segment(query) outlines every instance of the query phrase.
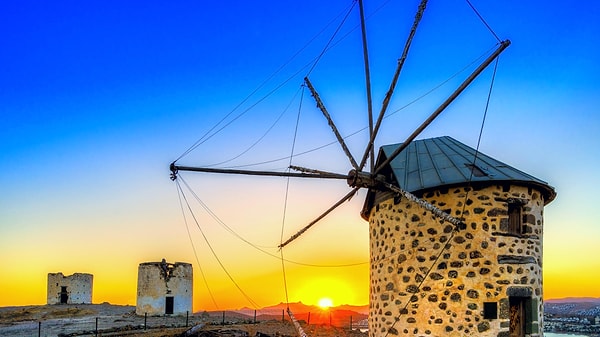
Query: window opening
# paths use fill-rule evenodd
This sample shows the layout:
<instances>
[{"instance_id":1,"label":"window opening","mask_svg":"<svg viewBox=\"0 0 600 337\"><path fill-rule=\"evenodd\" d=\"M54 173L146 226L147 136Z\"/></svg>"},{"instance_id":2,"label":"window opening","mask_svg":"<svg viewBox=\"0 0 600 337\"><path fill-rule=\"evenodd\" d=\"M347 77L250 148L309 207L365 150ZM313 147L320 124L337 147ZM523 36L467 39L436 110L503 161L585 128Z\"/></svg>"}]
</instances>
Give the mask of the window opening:
<instances>
[{"instance_id":1,"label":"window opening","mask_svg":"<svg viewBox=\"0 0 600 337\"><path fill-rule=\"evenodd\" d=\"M483 303L484 315L484 319L497 319L498 315L497 302L485 302Z\"/></svg>"},{"instance_id":2,"label":"window opening","mask_svg":"<svg viewBox=\"0 0 600 337\"><path fill-rule=\"evenodd\" d=\"M519 203L513 202L508 204L508 232L514 234L522 234L522 205Z\"/></svg>"}]
</instances>

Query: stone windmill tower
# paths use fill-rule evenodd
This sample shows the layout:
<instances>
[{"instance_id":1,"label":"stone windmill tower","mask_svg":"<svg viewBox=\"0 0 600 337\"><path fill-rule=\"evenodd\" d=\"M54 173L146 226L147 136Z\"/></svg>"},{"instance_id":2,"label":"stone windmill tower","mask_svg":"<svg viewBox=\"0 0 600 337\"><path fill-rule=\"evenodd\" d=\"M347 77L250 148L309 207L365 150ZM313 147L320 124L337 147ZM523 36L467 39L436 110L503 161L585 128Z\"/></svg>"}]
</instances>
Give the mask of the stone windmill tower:
<instances>
[{"instance_id":1,"label":"stone windmill tower","mask_svg":"<svg viewBox=\"0 0 600 337\"><path fill-rule=\"evenodd\" d=\"M386 179L450 214L463 220L464 224L460 230L392 192L371 190L368 194L362 216L369 221L371 274L369 329L371 336L404 335L417 336L541 336L543 315L542 286L543 208L556 197L554 189L544 182L497 160L480 153L450 137L441 137L413 142L381 171ZM381 148L377 161L384 161L399 145L388 145Z\"/></svg>"}]
</instances>

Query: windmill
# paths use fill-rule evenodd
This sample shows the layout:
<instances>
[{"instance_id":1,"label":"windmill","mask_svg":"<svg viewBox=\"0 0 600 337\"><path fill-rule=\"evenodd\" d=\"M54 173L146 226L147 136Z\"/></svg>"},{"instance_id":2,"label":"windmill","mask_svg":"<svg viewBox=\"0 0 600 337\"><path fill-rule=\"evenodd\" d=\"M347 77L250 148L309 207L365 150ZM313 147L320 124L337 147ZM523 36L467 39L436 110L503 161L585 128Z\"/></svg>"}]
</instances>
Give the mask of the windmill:
<instances>
[{"instance_id":1,"label":"windmill","mask_svg":"<svg viewBox=\"0 0 600 337\"><path fill-rule=\"evenodd\" d=\"M382 169L392 161L472 83L510 44L509 40L501 41L495 51L485 59L423 123L410 134L402 144L384 161L375 166L374 162L375 154L374 144L390 102L400 74L410 49L412 41L427 5L427 0L421 1L401 56L398 61L393 77L376 120L374 120L371 93L370 75L363 1L359 2L364 58L368 106L369 132L369 141L359 163L354 158L327 109L308 77L304 78L305 83L326 119L342 149L350 162L352 168L347 174L327 172L318 169L295 166L289 168L297 172L258 171L185 166L172 162L169 168L171 172L171 179L175 180L179 171L185 171L226 174L265 176L272 176L300 178L337 179L346 180L351 190L343 197L297 233L279 245L281 249L294 240L328 214L355 195L361 189L392 189L419 204L443 219L459 226L462 222L432 205L413 196L407 191L386 182L384 177L380 175ZM370 171L365 170L368 159L372 165Z\"/></svg>"},{"instance_id":2,"label":"windmill","mask_svg":"<svg viewBox=\"0 0 600 337\"><path fill-rule=\"evenodd\" d=\"M467 266L477 268L481 274L488 274L497 266L498 270L522 270L524 265L539 264L538 260L509 254L495 254L496 262L489 258L480 263L481 253L468 253L476 251L465 241L474 237L469 230L479 230L482 225L472 221L465 211L464 205L468 203L473 175L483 174L479 182L479 188L487 188L501 181L489 173L494 168L507 166L490 158L482 171L476 161L487 157L447 140L451 145L438 145L442 154L455 153L468 157L469 162L459 168L471 173L466 186L460 186L459 197L464 199L463 211L452 214L438 201L423 194L417 196L403 186L404 181L398 177L390 180L390 173L395 175L393 164L400 162L398 157L414 153L418 158L418 148L427 144L415 143L416 139L485 69L489 67L510 44L509 40L499 41L495 50L401 143L382 150L376 162L375 157L375 143L416 32L426 8L427 0L420 1L413 23L378 114L374 117L371 93L370 70L363 3L358 0L362 36L369 128L369 140L359 161L354 157L311 81L307 76L304 81L352 167L347 174L291 165L288 172L260 171L184 166L174 162L170 164L171 179L176 180L180 171L241 175L270 176L309 179L339 179L347 182L350 191L288 239L279 244L280 250L291 243L362 189L369 191L362 215L371 222L371 307L369 323L371 336L386 336L390 334L435 335L457 333L461 335L483 334L496 335L507 330L504 322L511 324L510 332L539 333L541 323L541 294L532 294L532 289L525 287L507 287L486 282L478 290L464 285L477 279L473 278L459 284L445 280ZM533 211L522 211L532 202L536 203L535 213L541 215L540 202L542 207L554 198L555 192L544 182L525 174L519 175L516 170L500 171L496 174L506 173L501 190L508 184L507 192L489 192L509 195L497 197L494 202L508 205L509 211L519 213L508 217L521 218ZM520 227L507 235L493 234L499 237L477 243L489 247L490 241L510 245L507 241L536 241L529 246L542 245L539 231L533 223L528 232ZM448 269L448 263L442 261L445 250L451 248L449 240L458 245L465 245L462 253L477 262L451 261L457 264L447 277L434 269ZM418 210L406 224L406 235L391 243L385 231L391 231L388 223L405 223L393 213L407 212L413 206ZM415 237L423 236L423 230L410 228L415 221L415 226L426 228L432 238L442 232L443 241L431 240L432 246L438 245L436 254L418 254L424 248ZM412 246L411 255L417 262L406 262L405 253L402 261L395 255L391 262L383 263L397 248L411 242ZM419 304L422 299L443 313L444 317L439 317L427 306L419 313ZM490 301L466 302L463 298L483 297L482 292ZM430 279L437 281L436 286L423 291L424 282ZM518 197L510 196L513 182L519 191L526 188ZM521 277L516 284L526 284L534 279ZM392 213L377 213L382 204ZM488 216L499 222L505 213ZM514 323L529 314L528 323ZM540 270L531 267L527 273L541 274ZM455 233L466 230L466 238ZM477 313L464 316L463 310ZM300 335L305 334L296 323ZM374 227L380 229L382 233L375 233ZM469 269L465 275L470 276L473 271ZM496 322L480 321L485 318ZM420 266L428 262L429 267ZM527 190L533 185L533 192Z\"/></svg>"}]
</instances>

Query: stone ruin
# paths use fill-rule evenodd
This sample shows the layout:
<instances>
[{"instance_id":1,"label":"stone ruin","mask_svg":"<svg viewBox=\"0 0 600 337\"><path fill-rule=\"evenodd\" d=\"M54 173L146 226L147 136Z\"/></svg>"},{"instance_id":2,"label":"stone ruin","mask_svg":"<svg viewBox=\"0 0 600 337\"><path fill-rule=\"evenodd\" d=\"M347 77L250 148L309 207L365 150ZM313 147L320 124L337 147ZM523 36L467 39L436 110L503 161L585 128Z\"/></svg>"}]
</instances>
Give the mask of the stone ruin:
<instances>
[{"instance_id":1,"label":"stone ruin","mask_svg":"<svg viewBox=\"0 0 600 337\"><path fill-rule=\"evenodd\" d=\"M85 273L78 273L68 276L64 276L61 272L48 274L47 293L47 304L53 305L56 304L92 304L92 295L93 275Z\"/></svg>"},{"instance_id":2,"label":"stone ruin","mask_svg":"<svg viewBox=\"0 0 600 337\"><path fill-rule=\"evenodd\" d=\"M136 315L179 315L192 314L193 271L191 264L181 262L169 263L164 259L160 262L148 262L139 264L138 273L136 310Z\"/></svg>"}]
</instances>

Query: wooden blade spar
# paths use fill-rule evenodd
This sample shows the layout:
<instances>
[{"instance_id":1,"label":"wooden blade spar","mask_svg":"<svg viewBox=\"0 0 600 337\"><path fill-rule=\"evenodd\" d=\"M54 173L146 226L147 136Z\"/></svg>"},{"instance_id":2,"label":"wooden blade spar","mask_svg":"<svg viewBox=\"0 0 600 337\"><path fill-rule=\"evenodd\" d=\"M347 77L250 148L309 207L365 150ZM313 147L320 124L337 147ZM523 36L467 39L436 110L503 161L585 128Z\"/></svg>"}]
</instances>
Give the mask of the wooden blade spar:
<instances>
[{"instance_id":1,"label":"wooden blade spar","mask_svg":"<svg viewBox=\"0 0 600 337\"><path fill-rule=\"evenodd\" d=\"M402 55L398 60L397 66L392 81L384 99L383 103L373 130L370 134L370 139L362 158L359 168L361 170L363 169L369 156L369 154L374 152L374 143L376 138L385 114L389 105L401 71L409 52L412 41L427 5L427 0L422 0L419 5L412 27L404 47Z\"/></svg>"},{"instance_id":2,"label":"wooden blade spar","mask_svg":"<svg viewBox=\"0 0 600 337\"><path fill-rule=\"evenodd\" d=\"M363 0L359 0L359 6L361 29L361 33L363 50L363 54L365 73L366 90L367 102L368 118L369 128L369 137L372 138L374 130L373 123L372 91L371 88L370 67L369 62L367 41L366 26L364 8L363 4ZM372 146L369 153L370 161L370 170L374 170L374 150ZM362 170L363 166L361 162L361 166L357 168Z\"/></svg>"},{"instance_id":3,"label":"wooden blade spar","mask_svg":"<svg viewBox=\"0 0 600 337\"><path fill-rule=\"evenodd\" d=\"M186 171L210 173L231 174L242 175L265 176L287 177L308 178L331 179L340 179L347 180L349 175L340 174L317 170L302 169L300 173L292 172L262 171L244 170L196 167L176 165L173 161L170 166L171 174L171 179L175 180L179 171ZM292 165L291 169L297 169L298 167Z\"/></svg>"},{"instance_id":4,"label":"wooden blade spar","mask_svg":"<svg viewBox=\"0 0 600 337\"><path fill-rule=\"evenodd\" d=\"M358 191L361 187L355 187L347 194L341 199L328 209L324 212L318 217L289 238L289 239L282 243L277 247L281 249L296 239L303 234L315 224L326 216L334 210L343 203L347 201L353 197Z\"/></svg>"},{"instance_id":5,"label":"wooden blade spar","mask_svg":"<svg viewBox=\"0 0 600 337\"><path fill-rule=\"evenodd\" d=\"M351 153L344 140L344 139L339 132L329 113L325 107L314 87L308 78L309 77L304 78L305 83L309 89L317 104L317 107L321 110L327 121L346 155L349 159L352 166L356 169L358 169L358 165Z\"/></svg>"}]
</instances>

